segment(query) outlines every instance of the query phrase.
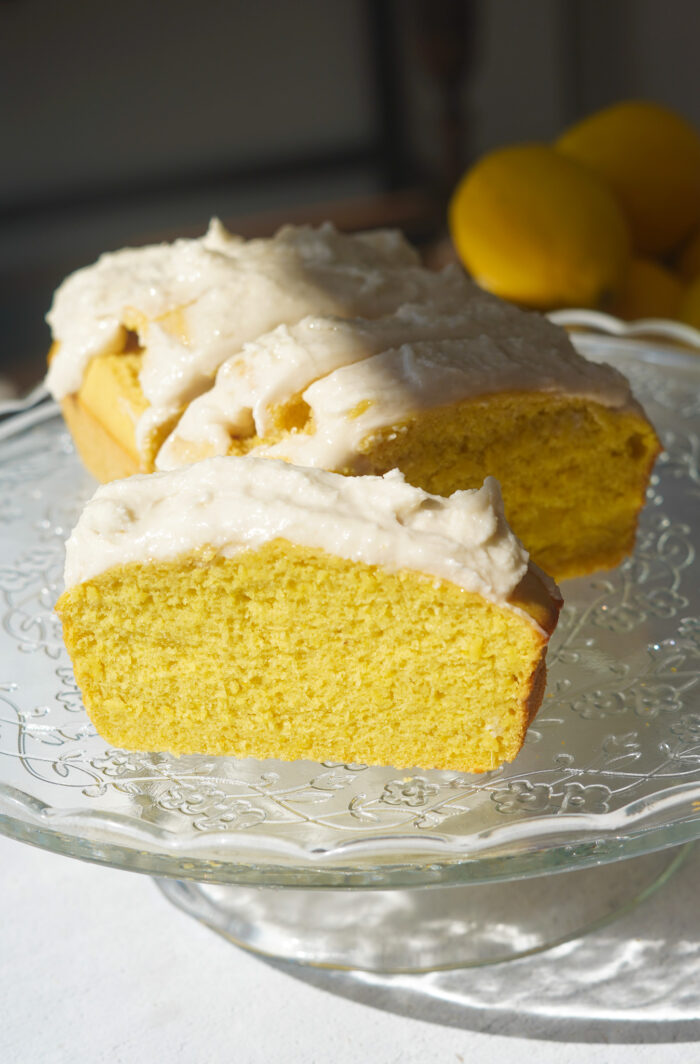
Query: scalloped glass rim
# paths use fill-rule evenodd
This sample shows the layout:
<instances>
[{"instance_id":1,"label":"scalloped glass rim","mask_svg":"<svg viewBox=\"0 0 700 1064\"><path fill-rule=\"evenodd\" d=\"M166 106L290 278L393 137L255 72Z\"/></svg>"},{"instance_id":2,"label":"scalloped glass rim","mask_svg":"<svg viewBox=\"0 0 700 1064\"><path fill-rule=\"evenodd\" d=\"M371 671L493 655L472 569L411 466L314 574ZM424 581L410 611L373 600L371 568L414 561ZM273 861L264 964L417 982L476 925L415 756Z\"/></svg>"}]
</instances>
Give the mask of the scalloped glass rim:
<instances>
[{"instance_id":1,"label":"scalloped glass rim","mask_svg":"<svg viewBox=\"0 0 700 1064\"><path fill-rule=\"evenodd\" d=\"M214 846L205 839L188 839L185 845L156 830L137 833L131 823L97 813L60 817L61 831L49 826L54 819L48 806L29 802L0 784L0 802L7 808L13 804L26 815L24 820L0 812L0 832L19 841L74 858L149 875L222 884L317 889L384 889L497 882L586 868L689 843L700 837L700 819L696 812L673 826L665 825L630 834L620 825L576 814L559 821L556 832L541 834L536 821L526 820L494 840L489 833L471 838L465 851L442 839L425 837L418 848L412 838L376 836L364 842L351 841L332 849L307 852L267 841L264 836L219 835ZM700 806L700 785L676 796L684 808Z\"/></svg>"},{"instance_id":2,"label":"scalloped glass rim","mask_svg":"<svg viewBox=\"0 0 700 1064\"><path fill-rule=\"evenodd\" d=\"M380 888L493 881L599 864L686 842L700 836L700 643L682 670L673 665L685 644L675 638L683 625L700 623L700 600L662 621L650 616L643 634L660 633L661 642L646 643L639 657L639 638L605 626L591 629L594 638L558 644L550 676L552 690L531 731L532 745L506 770L478 778L431 772L401 773L350 766L237 762L211 758L207 764L106 750L88 760L84 749L94 741L63 665L59 700L71 710L70 725L53 735L51 691L42 688L42 717L26 713L0 722L7 733L17 728L17 744L0 745L0 832L67 855L151 874L213 882L287 886ZM687 513L687 491L700 492L698 457L700 421L700 363L695 355L624 339L580 335L574 339L589 357L608 360L633 373L644 402L657 403L668 449L645 513L642 542L630 566L568 585L575 611L608 610L610 595L618 595L624 624L638 624L639 600L619 598L620 586L634 596L641 587L661 614L668 613L670 600L692 591L689 573L696 545L668 539ZM5 476L5 524L17 543L39 546L55 562L61 553L67 519L93 484L79 468L53 408L47 408L42 422L7 433L0 447L0 506ZM299 821L282 827L254 821L254 802L231 793L233 768L241 778L254 763L262 779L294 770L302 782L281 794L290 803L318 788L311 798L332 807L338 787L343 796L334 817L353 807L361 814L350 830L333 829L333 817L295 811ZM0 614L0 637L26 642L23 663L36 671L50 647L50 610L39 601L52 589L45 564L24 604L6 587L21 567L4 567L6 614ZM581 654L586 668L594 664L610 691L625 686L614 653L619 644L631 656L628 705L601 705L601 691L581 686L576 714L555 718L568 709L566 686L578 666L565 663ZM649 774L634 770L654 734L657 745L676 742L669 764L648 794ZM0 684L0 701L21 707L21 683ZM602 712L604 757L585 760L601 746L588 742ZM94 808L98 784L120 798L110 809ZM91 775L68 790L50 770L65 776L90 769ZM572 754L551 746L552 726L558 737L573 735ZM651 694L633 673L650 658ZM43 494L42 507L31 522L20 512ZM30 773L13 777L2 768L23 762ZM441 808L457 809L457 828L439 814ZM631 797L606 812L606 801L619 793ZM62 755L51 762L43 755L58 743ZM656 559L661 539L668 554L662 565ZM46 450L51 452L56 469L45 472ZM270 799L258 782L259 805ZM673 739L681 723L688 739Z\"/></svg>"},{"instance_id":3,"label":"scalloped glass rim","mask_svg":"<svg viewBox=\"0 0 700 1064\"><path fill-rule=\"evenodd\" d=\"M700 350L700 330L690 325L669 319L649 318L626 322L616 317L601 311L582 308L565 308L548 313L548 318L555 323L564 327L583 328L617 337L642 338L668 340Z\"/></svg>"}]
</instances>

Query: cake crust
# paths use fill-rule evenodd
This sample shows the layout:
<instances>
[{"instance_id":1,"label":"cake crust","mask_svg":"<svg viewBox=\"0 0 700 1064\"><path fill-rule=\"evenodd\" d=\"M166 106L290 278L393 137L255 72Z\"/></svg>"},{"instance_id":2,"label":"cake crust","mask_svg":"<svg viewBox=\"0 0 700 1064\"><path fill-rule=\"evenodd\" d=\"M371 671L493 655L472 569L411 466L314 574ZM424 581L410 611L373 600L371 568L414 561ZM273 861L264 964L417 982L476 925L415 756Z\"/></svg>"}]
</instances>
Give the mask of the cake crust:
<instances>
[{"instance_id":1,"label":"cake crust","mask_svg":"<svg viewBox=\"0 0 700 1064\"><path fill-rule=\"evenodd\" d=\"M88 471L99 481L103 483L125 478L144 471L139 463L106 429L101 422L81 401L79 395L72 395L64 398L60 404L62 413L83 463Z\"/></svg>"}]
</instances>

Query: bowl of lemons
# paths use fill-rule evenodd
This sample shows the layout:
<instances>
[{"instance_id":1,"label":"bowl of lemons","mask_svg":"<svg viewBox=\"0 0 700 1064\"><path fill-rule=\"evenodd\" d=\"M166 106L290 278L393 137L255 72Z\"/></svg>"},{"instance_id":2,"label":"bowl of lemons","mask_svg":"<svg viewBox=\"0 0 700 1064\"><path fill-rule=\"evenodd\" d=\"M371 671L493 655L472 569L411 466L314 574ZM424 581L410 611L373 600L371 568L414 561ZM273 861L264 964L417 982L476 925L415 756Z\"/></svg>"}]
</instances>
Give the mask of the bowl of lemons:
<instances>
[{"instance_id":1,"label":"bowl of lemons","mask_svg":"<svg viewBox=\"0 0 700 1064\"><path fill-rule=\"evenodd\" d=\"M522 306L549 312L562 324L628 332L623 323L635 323L632 332L650 331L700 349L700 134L683 116L652 101L634 100L617 103L591 115L564 131L553 144L529 143L502 147L483 156L467 171L453 192L448 211L449 228L456 252L469 273L483 287Z\"/></svg>"}]
</instances>

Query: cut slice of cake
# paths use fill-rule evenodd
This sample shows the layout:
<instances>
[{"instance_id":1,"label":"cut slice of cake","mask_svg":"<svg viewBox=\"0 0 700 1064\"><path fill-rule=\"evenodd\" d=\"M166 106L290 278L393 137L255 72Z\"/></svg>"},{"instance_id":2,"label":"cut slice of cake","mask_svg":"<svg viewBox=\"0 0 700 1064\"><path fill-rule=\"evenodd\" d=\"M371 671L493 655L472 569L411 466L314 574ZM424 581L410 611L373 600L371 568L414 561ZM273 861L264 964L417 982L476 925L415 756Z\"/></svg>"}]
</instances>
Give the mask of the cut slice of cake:
<instances>
[{"instance_id":1,"label":"cut slice of cake","mask_svg":"<svg viewBox=\"0 0 700 1064\"><path fill-rule=\"evenodd\" d=\"M215 219L205 237L105 254L96 263L71 275L57 290L48 319L53 336L47 385L60 404L87 467L101 480L152 470L160 446L192 399L210 387L218 366L252 340L282 323L295 323L308 314L375 317L389 313L405 302L418 301L435 307L460 305L478 291L455 266L438 273L421 267L418 254L395 230L343 235L328 223L319 228L286 226L270 239L244 240L231 234Z\"/></svg>"},{"instance_id":2,"label":"cut slice of cake","mask_svg":"<svg viewBox=\"0 0 700 1064\"><path fill-rule=\"evenodd\" d=\"M214 387L194 401L164 444L157 459L158 468L169 469L216 454L267 456L347 474L381 474L398 467L410 483L441 496L480 485L488 474L501 482L507 519L536 563L559 580L615 565L633 549L637 519L660 442L623 376L610 366L590 362L576 352L564 331L542 318L488 298L473 298L456 314L412 305L374 321L309 317L290 328L283 326L249 344L219 369Z\"/></svg>"},{"instance_id":3,"label":"cut slice of cake","mask_svg":"<svg viewBox=\"0 0 700 1064\"><path fill-rule=\"evenodd\" d=\"M546 646L559 612L558 591L532 564L504 520L497 482L443 499L408 485L397 471L382 477L346 477L268 459L214 458L175 472L134 477L101 487L86 508L67 544L66 589L56 606L85 704L100 734L111 743L129 749L348 762L482 772L514 758L544 694Z\"/></svg>"}]
</instances>

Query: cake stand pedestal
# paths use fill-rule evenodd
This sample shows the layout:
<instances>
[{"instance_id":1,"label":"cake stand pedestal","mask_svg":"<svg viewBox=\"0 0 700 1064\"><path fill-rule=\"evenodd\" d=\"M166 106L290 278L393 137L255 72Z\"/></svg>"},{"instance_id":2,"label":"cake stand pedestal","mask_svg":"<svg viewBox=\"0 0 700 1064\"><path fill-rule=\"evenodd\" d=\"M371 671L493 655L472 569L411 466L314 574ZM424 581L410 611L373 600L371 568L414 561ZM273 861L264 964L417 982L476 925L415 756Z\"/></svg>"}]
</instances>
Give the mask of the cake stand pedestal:
<instances>
[{"instance_id":1,"label":"cake stand pedestal","mask_svg":"<svg viewBox=\"0 0 700 1064\"><path fill-rule=\"evenodd\" d=\"M388 973L410 973L486 965L526 956L576 938L625 914L664 885L685 861L694 844L592 868L502 882L395 890L281 888L232 886L162 878L155 881L169 901L237 945L268 957L320 967Z\"/></svg>"}]
</instances>

